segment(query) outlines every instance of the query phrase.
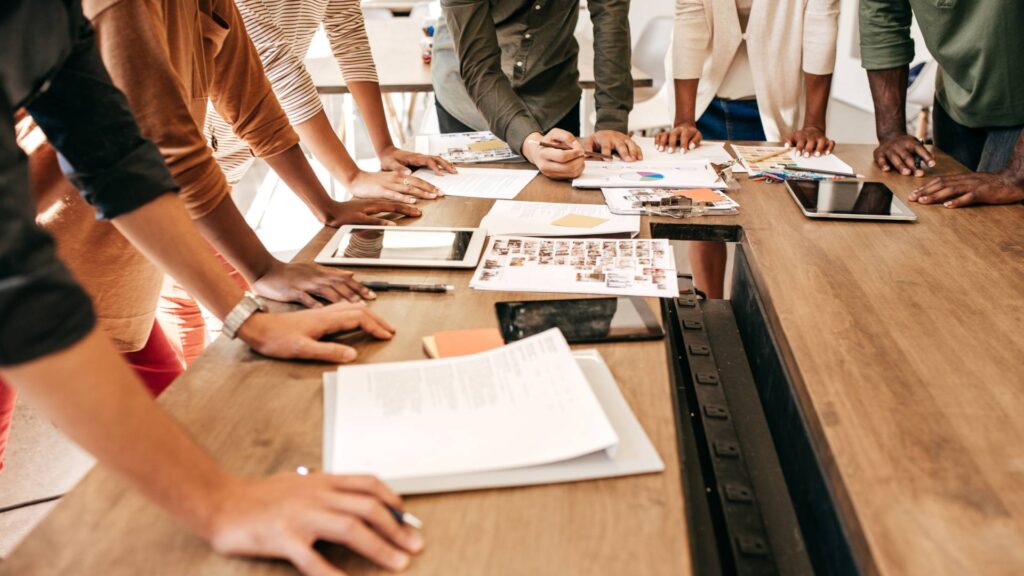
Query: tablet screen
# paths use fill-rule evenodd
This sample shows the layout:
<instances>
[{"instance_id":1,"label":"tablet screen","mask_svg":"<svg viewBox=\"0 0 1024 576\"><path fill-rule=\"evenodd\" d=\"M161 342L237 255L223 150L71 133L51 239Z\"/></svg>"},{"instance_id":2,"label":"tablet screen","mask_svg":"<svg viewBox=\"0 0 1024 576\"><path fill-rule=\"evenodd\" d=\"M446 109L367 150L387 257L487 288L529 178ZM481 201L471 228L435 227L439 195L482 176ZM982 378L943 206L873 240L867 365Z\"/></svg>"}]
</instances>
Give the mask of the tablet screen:
<instances>
[{"instance_id":1,"label":"tablet screen","mask_svg":"<svg viewBox=\"0 0 1024 576\"><path fill-rule=\"evenodd\" d=\"M544 331L554 327L559 327L569 343L596 342L622 340L653 339L663 336L663 332L652 312L641 297L617 297L612 298L576 299L520 302L504 302L496 304L502 335L506 342L518 340Z\"/></svg>"},{"instance_id":2,"label":"tablet screen","mask_svg":"<svg viewBox=\"0 0 1024 576\"><path fill-rule=\"evenodd\" d=\"M353 227L350 232L346 233L339 241L335 257L366 259L391 260L459 261L464 260L473 231L407 229L398 227L386 229Z\"/></svg>"},{"instance_id":3,"label":"tablet screen","mask_svg":"<svg viewBox=\"0 0 1024 576\"><path fill-rule=\"evenodd\" d=\"M896 216L905 214L891 191L885 184L877 182L860 182L812 181L790 180L787 183L805 210L810 213L826 214L847 214L881 216Z\"/></svg>"}]
</instances>

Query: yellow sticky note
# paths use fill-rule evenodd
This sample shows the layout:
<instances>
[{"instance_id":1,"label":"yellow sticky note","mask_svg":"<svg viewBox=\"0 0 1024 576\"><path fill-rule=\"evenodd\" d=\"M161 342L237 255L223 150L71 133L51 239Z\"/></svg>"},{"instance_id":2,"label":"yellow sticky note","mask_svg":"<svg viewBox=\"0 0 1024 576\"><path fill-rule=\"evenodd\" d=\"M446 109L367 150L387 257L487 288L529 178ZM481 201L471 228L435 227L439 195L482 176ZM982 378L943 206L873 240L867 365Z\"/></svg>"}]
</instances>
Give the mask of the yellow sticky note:
<instances>
[{"instance_id":1,"label":"yellow sticky note","mask_svg":"<svg viewBox=\"0 0 1024 576\"><path fill-rule=\"evenodd\" d=\"M568 214L551 222L552 225L576 228L593 228L609 220L608 219L580 214Z\"/></svg>"},{"instance_id":2,"label":"yellow sticky note","mask_svg":"<svg viewBox=\"0 0 1024 576\"><path fill-rule=\"evenodd\" d=\"M476 152L490 151L506 147L506 144L500 140L485 140L472 143L467 146L468 150Z\"/></svg>"}]
</instances>

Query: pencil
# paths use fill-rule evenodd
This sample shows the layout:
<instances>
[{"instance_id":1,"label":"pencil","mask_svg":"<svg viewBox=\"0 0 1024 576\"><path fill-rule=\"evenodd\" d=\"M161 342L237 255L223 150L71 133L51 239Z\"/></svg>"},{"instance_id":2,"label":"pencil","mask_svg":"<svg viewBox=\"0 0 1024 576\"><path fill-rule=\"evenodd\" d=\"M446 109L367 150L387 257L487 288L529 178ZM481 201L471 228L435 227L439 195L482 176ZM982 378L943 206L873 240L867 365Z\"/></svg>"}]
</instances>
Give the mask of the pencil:
<instances>
[{"instance_id":1,"label":"pencil","mask_svg":"<svg viewBox=\"0 0 1024 576\"><path fill-rule=\"evenodd\" d=\"M787 153L791 150L787 148L783 148L778 151L756 158L748 160L748 162L753 163L759 163L782 155Z\"/></svg>"},{"instance_id":2,"label":"pencil","mask_svg":"<svg viewBox=\"0 0 1024 576\"><path fill-rule=\"evenodd\" d=\"M572 150L571 146L565 144L544 142L543 141L538 143L542 147L566 151ZM590 151L585 151L585 156L591 158L600 158L606 160L614 160L613 156Z\"/></svg>"},{"instance_id":3,"label":"pencil","mask_svg":"<svg viewBox=\"0 0 1024 576\"><path fill-rule=\"evenodd\" d=\"M864 176L859 174L833 171L820 169L805 168L794 164L786 166L787 170L794 172L803 172L844 177L853 178L859 178L863 180Z\"/></svg>"}]
</instances>

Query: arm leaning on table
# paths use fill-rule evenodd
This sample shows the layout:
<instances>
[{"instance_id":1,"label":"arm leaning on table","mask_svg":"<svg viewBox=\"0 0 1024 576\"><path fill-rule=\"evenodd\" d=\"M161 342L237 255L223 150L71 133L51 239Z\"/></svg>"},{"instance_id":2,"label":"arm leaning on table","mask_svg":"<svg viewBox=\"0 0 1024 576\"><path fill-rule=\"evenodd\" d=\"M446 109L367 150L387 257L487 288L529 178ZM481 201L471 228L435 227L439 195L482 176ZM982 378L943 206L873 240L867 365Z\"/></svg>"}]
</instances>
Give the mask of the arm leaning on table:
<instances>
[{"instance_id":1,"label":"arm leaning on table","mask_svg":"<svg viewBox=\"0 0 1024 576\"><path fill-rule=\"evenodd\" d=\"M522 155L548 177L556 179L569 179L577 177L583 172L585 151L582 145L572 134L560 129L552 129L546 134L541 133L541 127L515 92L508 78L501 69L501 52L492 15L490 2L473 0L442 0L442 4L455 46L463 83L470 97L486 119L493 133ZM557 145L570 145L570 151L538 146L541 141Z\"/></svg>"},{"instance_id":2,"label":"arm leaning on table","mask_svg":"<svg viewBox=\"0 0 1024 576\"><path fill-rule=\"evenodd\" d=\"M594 134L584 140L584 147L608 155L616 153L625 161L642 160L642 151L628 135L628 118L633 106L633 82L631 72L631 52L629 18L629 0L589 0L588 7L593 25L596 120Z\"/></svg>"},{"instance_id":3,"label":"arm leaning on table","mask_svg":"<svg viewBox=\"0 0 1024 576\"><path fill-rule=\"evenodd\" d=\"M383 169L395 171L376 173L363 171L356 164L331 126L311 77L305 67L302 53L309 47L302 44L315 26L315 10L310 14L292 14L295 2L284 0L234 0L275 93L296 132L321 163L357 198L382 198L413 204L417 198L435 198L440 193L436 187L411 175L411 170L394 162L395 157L403 159L412 166L429 166L436 171L453 169L450 165L439 158L399 151L392 144L381 106L381 97L358 2L352 15L350 2L332 2L326 6L327 16L324 23L330 37L332 48L353 94L363 113ZM322 222L337 225L337 218L331 217L338 204L329 199L320 207L307 202ZM222 159L230 164L244 162L248 151L229 144L226 154L243 156L240 160ZM376 107L365 89L370 82L375 90ZM210 120L216 124L221 120L215 117Z\"/></svg>"}]
</instances>

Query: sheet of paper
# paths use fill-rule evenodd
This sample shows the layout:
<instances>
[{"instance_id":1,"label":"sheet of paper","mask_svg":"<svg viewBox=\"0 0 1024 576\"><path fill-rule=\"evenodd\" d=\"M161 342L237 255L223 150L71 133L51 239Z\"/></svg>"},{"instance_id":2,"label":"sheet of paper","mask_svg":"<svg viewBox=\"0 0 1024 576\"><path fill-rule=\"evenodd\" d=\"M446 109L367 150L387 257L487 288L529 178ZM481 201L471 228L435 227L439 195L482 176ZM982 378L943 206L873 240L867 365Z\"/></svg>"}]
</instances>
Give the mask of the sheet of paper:
<instances>
[{"instance_id":1,"label":"sheet of paper","mask_svg":"<svg viewBox=\"0 0 1024 576\"><path fill-rule=\"evenodd\" d=\"M656 188L707 188L724 189L727 185L722 182L706 160L681 162L653 162L587 161L582 175L573 181L572 185L577 188L634 187L642 186Z\"/></svg>"},{"instance_id":2,"label":"sheet of paper","mask_svg":"<svg viewBox=\"0 0 1024 576\"><path fill-rule=\"evenodd\" d=\"M511 235L530 236L577 236L584 235L593 236L628 233L633 236L638 235L640 228L640 216L621 216L612 214L606 206L599 204L594 205L515 201L499 201L495 202L488 214L481 220L480 227L486 229L491 236ZM584 221L591 223L597 220L603 221L589 227L573 226ZM573 217L568 224L556 224L556 221L569 216Z\"/></svg>"},{"instance_id":3,"label":"sheet of paper","mask_svg":"<svg viewBox=\"0 0 1024 576\"><path fill-rule=\"evenodd\" d=\"M732 155L725 149L725 142L717 141L702 141L699 147L693 150L671 152L667 151L658 151L656 146L654 137L634 137L633 139L640 147L643 153L643 161L663 163L703 161L709 161L717 163L724 163L733 160Z\"/></svg>"},{"instance_id":4,"label":"sheet of paper","mask_svg":"<svg viewBox=\"0 0 1024 576\"><path fill-rule=\"evenodd\" d=\"M332 473L371 473L385 480L438 476L533 466L566 460L613 448L619 439L558 328L481 354L444 359L342 366L338 369Z\"/></svg>"},{"instance_id":5,"label":"sheet of paper","mask_svg":"<svg viewBox=\"0 0 1024 576\"><path fill-rule=\"evenodd\" d=\"M854 173L853 168L834 154L817 157L802 157L797 155L792 150L776 146L747 146L733 145L733 149L740 157L742 162L753 175L766 170L777 169L784 169L786 165L794 164L800 167L814 169L850 173Z\"/></svg>"},{"instance_id":6,"label":"sheet of paper","mask_svg":"<svg viewBox=\"0 0 1024 576\"><path fill-rule=\"evenodd\" d=\"M433 184L442 190L446 195L478 198L509 199L515 198L532 180L538 174L538 170L503 169L497 168L472 168L460 167L457 174L446 174L439 176L429 169L423 168L416 171L414 175Z\"/></svg>"},{"instance_id":7,"label":"sheet of paper","mask_svg":"<svg viewBox=\"0 0 1024 576\"><path fill-rule=\"evenodd\" d=\"M639 240L563 239L510 236L491 238L470 284L474 289L508 291L673 297L678 296L674 255L669 241L664 239Z\"/></svg>"},{"instance_id":8,"label":"sheet of paper","mask_svg":"<svg viewBox=\"0 0 1024 576\"><path fill-rule=\"evenodd\" d=\"M574 213L562 216L551 222L552 225L564 227L590 229L608 221L608 219Z\"/></svg>"},{"instance_id":9,"label":"sheet of paper","mask_svg":"<svg viewBox=\"0 0 1024 576\"><path fill-rule=\"evenodd\" d=\"M425 137L428 143L426 153L439 156L453 163L473 163L503 161L513 159L520 159L519 155L512 151L508 145L489 131L445 134L433 134Z\"/></svg>"},{"instance_id":10,"label":"sheet of paper","mask_svg":"<svg viewBox=\"0 0 1024 576\"><path fill-rule=\"evenodd\" d=\"M730 197L721 191L708 189L686 189L682 190L643 188L603 188L602 192L609 210L615 214L644 214L643 206L645 202L657 202L667 197L677 195L685 195L693 200L711 202L710 212L733 213L739 208L739 204Z\"/></svg>"}]
</instances>

